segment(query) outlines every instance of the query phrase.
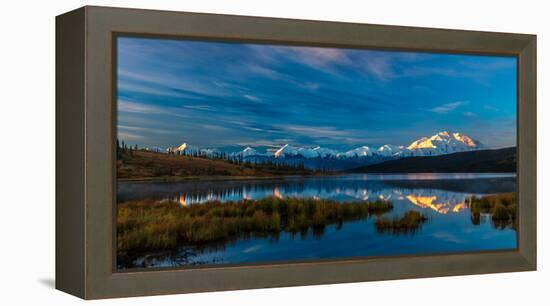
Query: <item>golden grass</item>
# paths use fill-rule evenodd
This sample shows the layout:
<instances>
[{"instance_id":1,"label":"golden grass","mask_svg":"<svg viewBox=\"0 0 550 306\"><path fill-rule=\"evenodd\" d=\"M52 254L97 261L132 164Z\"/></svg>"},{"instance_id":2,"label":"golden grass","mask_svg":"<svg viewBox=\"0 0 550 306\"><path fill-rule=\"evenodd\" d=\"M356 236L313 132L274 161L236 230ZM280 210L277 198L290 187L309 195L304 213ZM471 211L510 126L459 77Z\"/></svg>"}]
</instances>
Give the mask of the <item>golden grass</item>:
<instances>
[{"instance_id":1,"label":"golden grass","mask_svg":"<svg viewBox=\"0 0 550 306\"><path fill-rule=\"evenodd\" d=\"M238 165L222 159L213 159L153 152L142 150L135 150L131 152L120 153L120 157L117 161L117 178L125 180L138 179L161 179L168 180L180 178L206 177L225 176L258 177L265 177L281 175L297 175L314 174L312 170L302 169L281 165L270 165L243 163Z\"/></svg>"},{"instance_id":2,"label":"golden grass","mask_svg":"<svg viewBox=\"0 0 550 306\"><path fill-rule=\"evenodd\" d=\"M480 197L472 196L466 201L471 212L471 218L473 223L477 225L481 223L481 214L490 214L492 223L495 227L503 229L507 227L512 227L513 229L517 229L517 193L502 193L498 194L490 195Z\"/></svg>"},{"instance_id":3,"label":"golden grass","mask_svg":"<svg viewBox=\"0 0 550 306\"><path fill-rule=\"evenodd\" d=\"M401 217L396 216L390 219L385 217L378 218L375 223L376 229L380 232L390 232L395 234L408 233L413 233L417 231L428 218L418 211L412 210L408 211Z\"/></svg>"},{"instance_id":4,"label":"golden grass","mask_svg":"<svg viewBox=\"0 0 550 306\"><path fill-rule=\"evenodd\" d=\"M224 202L215 201L183 207L178 203L170 201L161 202L153 200L130 201L117 204L117 249L119 256L130 256L136 252L172 249L183 244L198 245L217 242L226 242L241 237L254 236L263 237L277 234L283 231L294 233L321 229L330 224L341 223L345 221L362 219L374 214L378 215L393 209L392 203L386 201L378 200L374 202L361 201L355 202L340 202L307 198L285 198L268 197L258 200L247 200Z\"/></svg>"}]
</instances>

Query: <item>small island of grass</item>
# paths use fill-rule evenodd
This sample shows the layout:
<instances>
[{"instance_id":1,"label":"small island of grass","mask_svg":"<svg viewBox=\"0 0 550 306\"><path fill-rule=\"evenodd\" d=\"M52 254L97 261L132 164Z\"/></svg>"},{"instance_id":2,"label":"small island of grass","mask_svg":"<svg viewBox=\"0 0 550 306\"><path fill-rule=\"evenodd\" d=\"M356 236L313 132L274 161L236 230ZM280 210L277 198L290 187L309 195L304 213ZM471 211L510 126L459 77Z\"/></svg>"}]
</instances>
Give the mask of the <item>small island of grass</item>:
<instances>
[{"instance_id":1,"label":"small island of grass","mask_svg":"<svg viewBox=\"0 0 550 306\"><path fill-rule=\"evenodd\" d=\"M502 193L498 194L490 195L480 197L472 196L467 201L471 214L472 223L478 226L481 222L481 214L490 214L492 223L497 228L503 229L507 227L517 228L517 200L516 193Z\"/></svg>"},{"instance_id":2,"label":"small island of grass","mask_svg":"<svg viewBox=\"0 0 550 306\"><path fill-rule=\"evenodd\" d=\"M408 211L401 217L396 216L392 218L381 217L376 220L375 224L377 231L382 232L390 232L394 234L410 233L414 233L420 228L422 224L428 220L428 218L418 211L412 210Z\"/></svg>"},{"instance_id":3,"label":"small island of grass","mask_svg":"<svg viewBox=\"0 0 550 306\"><path fill-rule=\"evenodd\" d=\"M339 202L330 200L307 198L285 198L268 197L258 200L246 200L224 202L214 201L182 207L178 202L149 200L131 201L118 204L117 229L117 240L119 257L129 257L144 250L151 251L167 250L183 245L204 245L210 243L221 243L248 236L264 237L282 232L301 233L310 229L321 229L330 224L341 224L346 221L363 219L373 215L380 215L394 208L390 202L381 200L372 201Z\"/></svg>"}]
</instances>

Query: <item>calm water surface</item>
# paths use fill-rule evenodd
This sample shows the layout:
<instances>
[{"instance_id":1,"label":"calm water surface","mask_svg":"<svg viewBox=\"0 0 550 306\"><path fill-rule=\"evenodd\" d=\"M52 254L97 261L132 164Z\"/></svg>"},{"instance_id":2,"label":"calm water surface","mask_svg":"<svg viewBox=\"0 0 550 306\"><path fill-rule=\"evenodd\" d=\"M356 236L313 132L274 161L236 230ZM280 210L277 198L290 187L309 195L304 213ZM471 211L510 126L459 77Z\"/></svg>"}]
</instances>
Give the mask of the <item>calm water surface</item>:
<instances>
[{"instance_id":1,"label":"calm water surface","mask_svg":"<svg viewBox=\"0 0 550 306\"><path fill-rule=\"evenodd\" d=\"M118 202L143 199L172 200L184 205L199 204L214 199L222 201L248 199L259 199L267 196L284 197L309 197L341 201L386 199L391 201L395 208L385 216L401 215L408 210L417 210L429 217L429 221L413 234L378 233L374 225L375 218L344 223L340 226L335 225L327 226L322 233L310 232L294 235L283 231L277 238L257 238L241 239L222 245L214 245L199 249L183 245L176 250L157 254L148 254L123 267L177 266L195 264L231 264L299 260L325 259L360 256L386 256L410 254L428 254L509 249L516 248L516 233L512 228L498 229L493 226L489 215L482 216L481 225L473 225L465 199L473 195L482 195L516 191L516 174L482 174L462 173L458 174L406 174L354 175L315 177L301 177L261 180L200 181L169 183L118 183Z\"/></svg>"}]
</instances>

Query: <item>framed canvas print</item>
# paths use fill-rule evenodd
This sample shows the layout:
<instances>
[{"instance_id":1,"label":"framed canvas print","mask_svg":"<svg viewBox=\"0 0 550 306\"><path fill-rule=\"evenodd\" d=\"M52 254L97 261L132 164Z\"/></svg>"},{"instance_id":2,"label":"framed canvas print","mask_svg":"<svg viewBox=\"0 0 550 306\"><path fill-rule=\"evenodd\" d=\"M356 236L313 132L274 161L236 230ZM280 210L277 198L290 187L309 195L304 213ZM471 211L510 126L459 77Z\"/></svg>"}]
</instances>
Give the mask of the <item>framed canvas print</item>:
<instances>
[{"instance_id":1,"label":"framed canvas print","mask_svg":"<svg viewBox=\"0 0 550 306\"><path fill-rule=\"evenodd\" d=\"M223 290L532 270L536 268L536 41L533 35L418 28L96 7L85 7L57 17L57 134L56 287L85 299Z\"/></svg>"}]
</instances>

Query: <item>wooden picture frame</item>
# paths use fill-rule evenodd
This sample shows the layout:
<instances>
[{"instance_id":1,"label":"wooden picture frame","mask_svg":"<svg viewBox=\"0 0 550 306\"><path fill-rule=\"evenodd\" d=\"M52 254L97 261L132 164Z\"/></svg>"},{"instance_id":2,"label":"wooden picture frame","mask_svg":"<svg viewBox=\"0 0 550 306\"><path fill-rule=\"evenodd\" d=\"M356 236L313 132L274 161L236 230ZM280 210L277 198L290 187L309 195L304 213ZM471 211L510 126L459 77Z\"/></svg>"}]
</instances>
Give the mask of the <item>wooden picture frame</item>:
<instances>
[{"instance_id":1,"label":"wooden picture frame","mask_svg":"<svg viewBox=\"0 0 550 306\"><path fill-rule=\"evenodd\" d=\"M336 283L536 270L536 36L532 35L329 22L114 8L87 6L56 17L56 288L85 299L151 295ZM510 55L518 58L517 104L519 213L518 250L441 255L355 258L341 260L245 265L176 270L116 271L113 258L114 241L115 165L115 123L113 65L113 40L120 33L163 37L192 38L303 45L480 54Z\"/></svg>"}]
</instances>

